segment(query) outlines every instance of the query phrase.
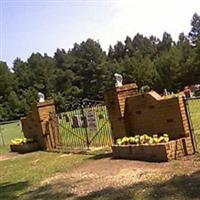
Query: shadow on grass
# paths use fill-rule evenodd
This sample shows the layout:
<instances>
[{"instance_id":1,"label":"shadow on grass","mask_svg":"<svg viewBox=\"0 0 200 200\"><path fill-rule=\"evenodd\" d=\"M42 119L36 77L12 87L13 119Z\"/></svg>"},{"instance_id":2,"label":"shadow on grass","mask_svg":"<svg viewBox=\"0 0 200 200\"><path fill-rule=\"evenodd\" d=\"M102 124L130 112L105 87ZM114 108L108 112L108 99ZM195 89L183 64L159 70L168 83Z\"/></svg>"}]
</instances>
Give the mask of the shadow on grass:
<instances>
[{"instance_id":1,"label":"shadow on grass","mask_svg":"<svg viewBox=\"0 0 200 200\"><path fill-rule=\"evenodd\" d=\"M69 193L70 184L63 182L59 182L61 183L50 184L43 186L40 187L34 190L30 191L29 191L22 196L20 200L22 199L25 200L37 199L42 200L65 200L74 197L74 193L70 192Z\"/></svg>"},{"instance_id":2,"label":"shadow on grass","mask_svg":"<svg viewBox=\"0 0 200 200\"><path fill-rule=\"evenodd\" d=\"M112 153L104 153L100 154L97 154L93 156L92 156L88 159L93 160L97 160L107 158L112 158Z\"/></svg>"},{"instance_id":3,"label":"shadow on grass","mask_svg":"<svg viewBox=\"0 0 200 200\"><path fill-rule=\"evenodd\" d=\"M100 200L119 200L124 199L122 200L137 199L146 199L150 200L159 199L178 199L182 200L195 199L200 199L200 171L198 171L189 176L185 175L180 176L176 176L169 180L165 182L161 183L156 183L142 182L134 184L130 186L127 186L119 188L108 187L103 189L102 190L93 192L85 196L80 197L75 200L92 200L96 199Z\"/></svg>"},{"instance_id":4,"label":"shadow on grass","mask_svg":"<svg viewBox=\"0 0 200 200\"><path fill-rule=\"evenodd\" d=\"M0 199L5 200L3 199L7 200L11 200L16 199L18 198L18 194L16 193L20 192L19 193L26 189L27 189L28 185L29 186L28 182L24 181L25 182L21 182L13 183L7 182L0 184Z\"/></svg>"}]
</instances>

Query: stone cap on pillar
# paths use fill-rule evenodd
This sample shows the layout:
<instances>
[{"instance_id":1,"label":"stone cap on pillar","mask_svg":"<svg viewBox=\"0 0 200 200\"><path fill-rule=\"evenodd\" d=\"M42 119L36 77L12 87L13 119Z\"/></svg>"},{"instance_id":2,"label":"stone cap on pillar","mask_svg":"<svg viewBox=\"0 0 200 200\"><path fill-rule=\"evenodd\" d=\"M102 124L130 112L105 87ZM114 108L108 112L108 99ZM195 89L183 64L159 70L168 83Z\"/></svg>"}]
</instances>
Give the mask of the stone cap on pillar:
<instances>
[{"instance_id":1,"label":"stone cap on pillar","mask_svg":"<svg viewBox=\"0 0 200 200\"><path fill-rule=\"evenodd\" d=\"M118 92L126 91L132 89L137 89L138 87L136 83L129 83L131 84L127 84L120 86L122 87L115 87L115 90Z\"/></svg>"},{"instance_id":2,"label":"stone cap on pillar","mask_svg":"<svg viewBox=\"0 0 200 200\"><path fill-rule=\"evenodd\" d=\"M32 105L32 108L38 108L43 107L50 106L55 104L54 100L47 100L44 102L37 102Z\"/></svg>"},{"instance_id":3,"label":"stone cap on pillar","mask_svg":"<svg viewBox=\"0 0 200 200\"><path fill-rule=\"evenodd\" d=\"M119 92L128 91L126 90L134 89L138 89L138 87L136 83L129 83L131 84L126 84L119 87L113 87L105 91L105 95L107 92L116 91L118 93Z\"/></svg>"},{"instance_id":4,"label":"stone cap on pillar","mask_svg":"<svg viewBox=\"0 0 200 200\"><path fill-rule=\"evenodd\" d=\"M37 103L37 107L41 107L54 105L54 103L55 105L54 100L47 100L44 102L39 102Z\"/></svg>"}]
</instances>

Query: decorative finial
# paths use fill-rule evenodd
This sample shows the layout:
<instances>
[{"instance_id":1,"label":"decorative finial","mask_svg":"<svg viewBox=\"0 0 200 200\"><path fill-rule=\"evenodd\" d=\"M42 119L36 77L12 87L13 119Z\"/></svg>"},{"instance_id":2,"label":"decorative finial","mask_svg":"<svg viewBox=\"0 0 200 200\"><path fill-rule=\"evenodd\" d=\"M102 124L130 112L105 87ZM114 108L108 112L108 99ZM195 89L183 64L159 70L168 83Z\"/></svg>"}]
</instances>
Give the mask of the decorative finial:
<instances>
[{"instance_id":1,"label":"decorative finial","mask_svg":"<svg viewBox=\"0 0 200 200\"><path fill-rule=\"evenodd\" d=\"M39 92L38 93L39 102L44 102L45 101L45 97L43 93Z\"/></svg>"},{"instance_id":2,"label":"decorative finial","mask_svg":"<svg viewBox=\"0 0 200 200\"><path fill-rule=\"evenodd\" d=\"M115 73L114 75L116 80L115 87L119 87L123 85L122 84L123 78L121 74Z\"/></svg>"}]
</instances>

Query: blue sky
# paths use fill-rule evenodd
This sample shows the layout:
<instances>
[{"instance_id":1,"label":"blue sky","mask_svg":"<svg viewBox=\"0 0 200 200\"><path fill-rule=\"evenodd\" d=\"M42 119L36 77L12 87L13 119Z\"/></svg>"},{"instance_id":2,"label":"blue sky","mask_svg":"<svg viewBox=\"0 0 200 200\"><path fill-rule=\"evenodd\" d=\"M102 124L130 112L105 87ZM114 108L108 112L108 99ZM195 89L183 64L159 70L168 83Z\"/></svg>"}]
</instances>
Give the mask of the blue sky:
<instances>
[{"instance_id":1,"label":"blue sky","mask_svg":"<svg viewBox=\"0 0 200 200\"><path fill-rule=\"evenodd\" d=\"M11 68L14 58L19 57L25 60L34 52L47 53L51 57L57 48L63 48L67 50L72 47L75 42L79 43L88 38L99 40L104 50L108 49L109 44L113 45L119 40L124 42L126 35L133 36L138 32L147 36L154 35L161 37L164 31L171 33L175 41L181 31L187 33L190 29L190 22L192 15L196 12L200 14L200 0L194 0L121 0L111 1L107 0L73 1L61 0L57 1L15 0L1 0L0 18L1 22L0 60L6 61Z\"/></svg>"}]
</instances>

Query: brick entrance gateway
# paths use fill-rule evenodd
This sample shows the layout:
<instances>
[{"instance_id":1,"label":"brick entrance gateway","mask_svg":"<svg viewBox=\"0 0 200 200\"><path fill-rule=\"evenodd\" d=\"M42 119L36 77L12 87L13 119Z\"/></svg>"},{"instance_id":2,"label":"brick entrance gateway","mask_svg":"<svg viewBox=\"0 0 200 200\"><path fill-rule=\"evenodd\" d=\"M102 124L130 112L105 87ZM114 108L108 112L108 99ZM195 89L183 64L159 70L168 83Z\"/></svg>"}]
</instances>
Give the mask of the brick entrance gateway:
<instances>
[{"instance_id":1,"label":"brick entrance gateway","mask_svg":"<svg viewBox=\"0 0 200 200\"><path fill-rule=\"evenodd\" d=\"M138 89L136 84L128 84L123 86L111 89L105 93L105 99L111 123L113 140L127 136L133 136L143 134L147 134L151 135L156 134L161 135L166 132L169 136L170 142L161 144L143 145L113 145L113 156L115 157L157 161L165 161L178 158L189 154L193 154L194 150L191 138L190 128L183 97L164 98L162 97L154 91L142 94L138 94Z\"/></svg>"}]
</instances>

